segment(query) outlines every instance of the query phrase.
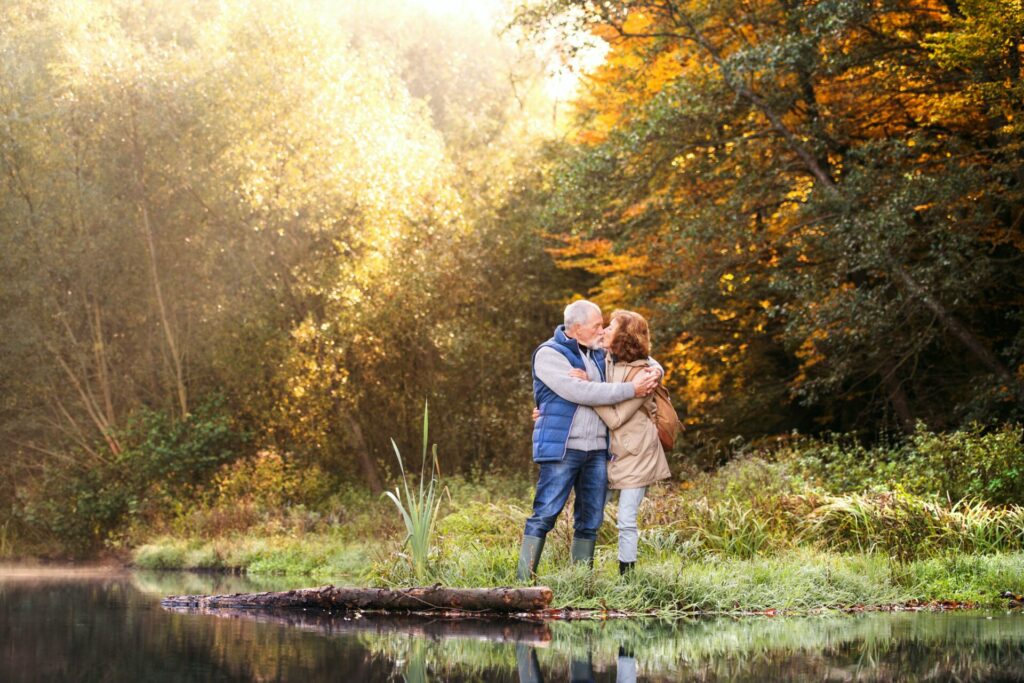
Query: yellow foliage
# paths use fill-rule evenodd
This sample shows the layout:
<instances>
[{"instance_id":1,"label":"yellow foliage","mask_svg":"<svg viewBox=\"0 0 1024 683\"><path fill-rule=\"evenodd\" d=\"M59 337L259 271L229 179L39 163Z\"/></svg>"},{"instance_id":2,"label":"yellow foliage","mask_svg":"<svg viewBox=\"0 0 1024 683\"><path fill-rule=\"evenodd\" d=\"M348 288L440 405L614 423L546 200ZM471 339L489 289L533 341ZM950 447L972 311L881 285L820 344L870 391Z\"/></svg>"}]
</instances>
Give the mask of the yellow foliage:
<instances>
[{"instance_id":1,"label":"yellow foliage","mask_svg":"<svg viewBox=\"0 0 1024 683\"><path fill-rule=\"evenodd\" d=\"M217 494L215 505L222 507L252 504L267 509L278 509L294 500L310 500L327 493L325 487L328 479L316 464L305 464L300 467L287 461L277 451L263 450L251 458L245 458L223 466L214 477L213 487Z\"/></svg>"},{"instance_id":2,"label":"yellow foliage","mask_svg":"<svg viewBox=\"0 0 1024 683\"><path fill-rule=\"evenodd\" d=\"M565 243L565 247L548 248L549 253L554 257L559 267L567 269L582 268L599 275L609 276L614 274L634 272L646 267L648 258L633 249L626 253L616 253L613 243L609 240L601 238L589 239L576 236L563 235L559 236L550 236Z\"/></svg>"},{"instance_id":3,"label":"yellow foliage","mask_svg":"<svg viewBox=\"0 0 1024 683\"><path fill-rule=\"evenodd\" d=\"M591 116L586 127L575 134L574 141L578 144L598 144L604 141L610 131L623 122L630 108L643 105L686 70L693 55L679 49L664 49L652 54L653 40L644 38L623 38L614 26L596 25L591 28L594 35L607 42L610 47L603 64L583 80L584 92L574 103L578 112L587 111ZM642 34L662 28L651 15L636 11L629 13L621 29L625 34Z\"/></svg>"}]
</instances>

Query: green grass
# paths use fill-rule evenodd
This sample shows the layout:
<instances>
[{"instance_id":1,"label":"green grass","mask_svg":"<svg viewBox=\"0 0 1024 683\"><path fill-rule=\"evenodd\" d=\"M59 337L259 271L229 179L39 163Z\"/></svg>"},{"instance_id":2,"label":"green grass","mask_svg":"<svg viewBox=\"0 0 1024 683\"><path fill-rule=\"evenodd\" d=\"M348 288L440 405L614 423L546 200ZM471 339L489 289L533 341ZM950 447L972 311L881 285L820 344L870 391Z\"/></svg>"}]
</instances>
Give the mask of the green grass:
<instances>
[{"instance_id":1,"label":"green grass","mask_svg":"<svg viewBox=\"0 0 1024 683\"><path fill-rule=\"evenodd\" d=\"M775 609L801 613L822 609L948 599L973 602L981 606L1001 606L1000 592L1024 588L1024 554L957 554L899 563L882 554L848 554L806 549L780 555L740 558L706 555L695 558L669 553L643 557L632 575L624 580L618 575L614 546L599 547L595 571L569 564L565 553L558 549L542 561L538 582L554 589L556 607L621 610L631 612L669 614L697 612L731 614ZM236 544L192 545L171 538L137 549L135 563L144 569L237 568L253 575L308 576L312 582L330 582L363 585L408 586L417 584L410 563L383 557L370 564L370 547L340 543L328 537L241 539ZM450 586L467 587L514 585L515 548L507 544L496 548L474 543L460 552L433 559L431 580Z\"/></svg>"},{"instance_id":2,"label":"green grass","mask_svg":"<svg viewBox=\"0 0 1024 683\"><path fill-rule=\"evenodd\" d=\"M140 569L163 570L199 570L218 569L244 572L253 575L306 576L318 580L357 582L368 566L371 549L369 545L355 544L339 540L337 536L308 534L300 537L291 536L238 537L217 539L209 541L195 540L187 541L166 536L136 549L133 554L133 564Z\"/></svg>"},{"instance_id":3,"label":"green grass","mask_svg":"<svg viewBox=\"0 0 1024 683\"><path fill-rule=\"evenodd\" d=\"M778 609L803 612L826 608L949 599L998 606L1001 591L1024 592L1024 507L989 505L979 500L952 502L935 496L915 495L902 490L833 494L803 480L790 462L748 458L733 462L713 474L696 474L651 490L640 508L640 563L627 582L618 577L613 503L598 538L596 571L570 567L571 511L563 514L549 535L539 569L539 581L554 588L556 605L671 614L692 611L731 613ZM482 477L472 482L452 476L446 482L453 495L441 504L433 537L418 574L405 541L407 534L390 501L352 490L340 491L325 508L261 509L249 529L183 524L154 537L133 552L138 567L157 569L223 569L263 576L307 576L313 582L401 587L436 583L468 587L513 585L521 528L530 511L530 485L524 478ZM216 510L205 510L207 520L216 517Z\"/></svg>"}]
</instances>

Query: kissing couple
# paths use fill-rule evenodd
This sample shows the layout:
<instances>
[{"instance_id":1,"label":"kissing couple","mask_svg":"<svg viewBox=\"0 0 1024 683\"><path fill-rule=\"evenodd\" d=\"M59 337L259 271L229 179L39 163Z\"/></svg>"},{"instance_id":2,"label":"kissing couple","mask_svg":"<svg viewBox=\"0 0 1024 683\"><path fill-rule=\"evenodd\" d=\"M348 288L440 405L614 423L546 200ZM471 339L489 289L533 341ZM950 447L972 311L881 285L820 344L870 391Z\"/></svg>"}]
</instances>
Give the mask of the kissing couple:
<instances>
[{"instance_id":1,"label":"kissing couple","mask_svg":"<svg viewBox=\"0 0 1024 683\"><path fill-rule=\"evenodd\" d=\"M564 309L564 324L556 328L553 337L535 349L532 361L534 401L533 459L540 467L531 517L526 521L517 569L517 579L524 582L534 578L547 535L568 500L570 492L575 492L572 561L593 564L595 545L609 489L620 491L617 521L619 572L624 575L636 565L638 544L637 511L648 486L671 475L655 419L654 391L664 373L662 367L650 357L650 335L647 320L635 312L615 310L606 328L600 307L592 302L578 299Z\"/></svg>"}]
</instances>

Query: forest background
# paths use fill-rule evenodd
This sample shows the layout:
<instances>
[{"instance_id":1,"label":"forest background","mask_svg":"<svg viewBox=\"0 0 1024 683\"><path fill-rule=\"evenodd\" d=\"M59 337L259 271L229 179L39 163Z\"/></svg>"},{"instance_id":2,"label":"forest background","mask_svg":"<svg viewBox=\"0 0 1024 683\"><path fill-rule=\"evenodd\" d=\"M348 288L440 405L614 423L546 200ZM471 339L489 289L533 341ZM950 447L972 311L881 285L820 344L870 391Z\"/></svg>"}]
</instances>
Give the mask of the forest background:
<instances>
[{"instance_id":1,"label":"forest background","mask_svg":"<svg viewBox=\"0 0 1024 683\"><path fill-rule=\"evenodd\" d=\"M777 0L578 2L564 0L441 14L415 3L105 0L9 0L0 11L0 546L3 554L88 554L131 547L154 533L197 524L196 511L219 510L218 530L245 530L262 508L341 511L347 490L379 494L397 472L390 439L404 452L416 452L425 398L445 475L530 480L530 352L559 322L563 305L578 295L648 315L668 385L689 429L673 455L674 468L704 470L810 436L812 443L880 444L897 460L912 452L899 445L948 439L942 458L957 459L993 434L1003 439L995 461L968 466L957 492L990 492L993 504L1024 502L1024 464L1019 427L1024 396L1024 122L1024 10L1018 0ZM588 40L605 51L570 95L551 71L592 61Z\"/></svg>"}]
</instances>

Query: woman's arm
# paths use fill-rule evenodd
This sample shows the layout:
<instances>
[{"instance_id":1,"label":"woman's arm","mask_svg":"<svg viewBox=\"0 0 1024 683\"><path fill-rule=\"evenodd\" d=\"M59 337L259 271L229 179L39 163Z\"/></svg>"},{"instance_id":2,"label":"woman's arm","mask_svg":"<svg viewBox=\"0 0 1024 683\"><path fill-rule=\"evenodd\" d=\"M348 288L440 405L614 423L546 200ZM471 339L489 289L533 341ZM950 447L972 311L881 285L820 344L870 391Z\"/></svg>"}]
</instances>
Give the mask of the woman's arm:
<instances>
[{"instance_id":1,"label":"woman's arm","mask_svg":"<svg viewBox=\"0 0 1024 683\"><path fill-rule=\"evenodd\" d=\"M646 401L647 397L635 397L615 404L592 406L599 416L609 429L614 430L627 422ZM581 370L573 368L569 373L571 377L585 381L589 381L587 375ZM649 359L651 366L663 373L663 369L654 359ZM612 364L610 362L607 367L607 374L611 373Z\"/></svg>"},{"instance_id":2,"label":"woman's arm","mask_svg":"<svg viewBox=\"0 0 1024 683\"><path fill-rule=\"evenodd\" d=\"M647 397L638 397L623 401L617 404L601 406L594 406L593 408L609 429L614 430L627 422L640 408L647 401Z\"/></svg>"},{"instance_id":3,"label":"woman's arm","mask_svg":"<svg viewBox=\"0 0 1024 683\"><path fill-rule=\"evenodd\" d=\"M637 397L614 404L594 407L595 410L609 429L614 430L627 422L647 400L646 397ZM610 375L613 364L609 363L607 373Z\"/></svg>"}]
</instances>

